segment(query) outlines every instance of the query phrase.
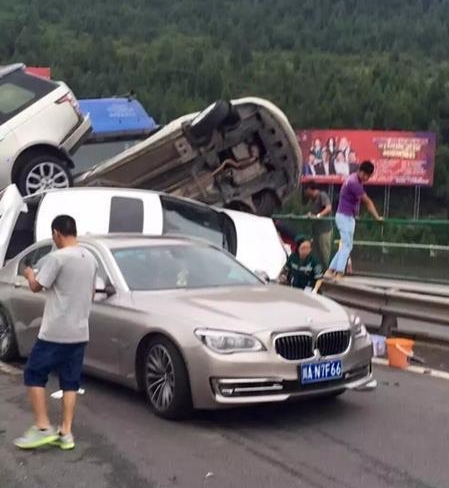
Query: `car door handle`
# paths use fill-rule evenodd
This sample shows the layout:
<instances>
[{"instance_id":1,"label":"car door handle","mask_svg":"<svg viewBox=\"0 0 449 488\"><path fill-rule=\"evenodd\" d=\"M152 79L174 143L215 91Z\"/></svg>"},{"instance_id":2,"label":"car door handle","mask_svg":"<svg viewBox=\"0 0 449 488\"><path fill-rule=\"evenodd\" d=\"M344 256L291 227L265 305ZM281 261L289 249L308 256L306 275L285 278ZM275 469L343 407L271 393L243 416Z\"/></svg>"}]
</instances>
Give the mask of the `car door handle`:
<instances>
[{"instance_id":1,"label":"car door handle","mask_svg":"<svg viewBox=\"0 0 449 488\"><path fill-rule=\"evenodd\" d=\"M25 283L24 283L20 281L15 281L14 283L14 287L17 288L21 288L25 287Z\"/></svg>"}]
</instances>

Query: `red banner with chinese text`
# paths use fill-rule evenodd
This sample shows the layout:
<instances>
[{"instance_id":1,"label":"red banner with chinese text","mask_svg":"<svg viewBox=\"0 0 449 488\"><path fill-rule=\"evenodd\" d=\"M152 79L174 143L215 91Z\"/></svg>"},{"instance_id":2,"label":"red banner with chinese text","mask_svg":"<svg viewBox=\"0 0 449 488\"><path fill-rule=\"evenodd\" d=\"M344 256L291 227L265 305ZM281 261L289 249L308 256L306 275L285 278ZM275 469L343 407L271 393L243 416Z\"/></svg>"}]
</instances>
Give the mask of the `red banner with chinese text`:
<instances>
[{"instance_id":1,"label":"red banner with chinese text","mask_svg":"<svg viewBox=\"0 0 449 488\"><path fill-rule=\"evenodd\" d=\"M350 174L356 171L360 163L365 160L373 161L375 168L375 172L369 183L374 185L401 186L432 186L434 178L435 155L436 147L436 137L434 133L426 132L340 130L339 130L306 130L296 132L304 159L301 181L313 180L319 183L341 183Z\"/></svg>"}]
</instances>

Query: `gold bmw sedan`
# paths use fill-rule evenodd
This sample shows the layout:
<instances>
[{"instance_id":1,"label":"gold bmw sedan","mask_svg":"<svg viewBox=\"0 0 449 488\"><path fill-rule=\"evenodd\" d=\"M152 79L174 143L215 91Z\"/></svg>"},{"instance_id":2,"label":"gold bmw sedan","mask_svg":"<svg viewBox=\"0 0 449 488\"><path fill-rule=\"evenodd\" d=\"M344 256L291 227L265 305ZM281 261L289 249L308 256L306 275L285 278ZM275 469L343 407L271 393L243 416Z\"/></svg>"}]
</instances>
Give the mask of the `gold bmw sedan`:
<instances>
[{"instance_id":1,"label":"gold bmw sedan","mask_svg":"<svg viewBox=\"0 0 449 488\"><path fill-rule=\"evenodd\" d=\"M332 396L367 385L372 379L372 344L365 327L351 318L341 306L326 298L264 281L237 262L233 257L207 243L180 237L141 237L121 235L104 237L82 237L80 243L92 252L98 261L97 291L90 320L90 340L85 359L85 372L143 391L152 411L165 418L178 418L187 415L192 408L205 409L269 402L279 402L318 395ZM0 360L10 360L17 356L27 356L36 338L44 308L45 294L32 294L20 272L26 264L38 268L52 248L51 241L44 241L30 247L8 263L0 272Z\"/></svg>"}]
</instances>

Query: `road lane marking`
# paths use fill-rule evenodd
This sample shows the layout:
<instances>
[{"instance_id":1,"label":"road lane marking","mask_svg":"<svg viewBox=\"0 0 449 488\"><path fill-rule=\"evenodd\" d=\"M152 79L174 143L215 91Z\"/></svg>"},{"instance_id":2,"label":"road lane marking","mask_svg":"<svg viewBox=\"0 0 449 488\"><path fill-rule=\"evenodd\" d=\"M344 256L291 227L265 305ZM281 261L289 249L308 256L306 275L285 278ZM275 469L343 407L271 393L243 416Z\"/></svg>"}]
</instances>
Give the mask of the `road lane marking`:
<instances>
[{"instance_id":1,"label":"road lane marking","mask_svg":"<svg viewBox=\"0 0 449 488\"><path fill-rule=\"evenodd\" d=\"M449 381L449 372L424 367L420 366L411 365L403 370L406 371L411 372L416 374L420 374L446 380ZM372 361L374 364L388 367L388 360L383 358L378 358L374 357Z\"/></svg>"}]
</instances>

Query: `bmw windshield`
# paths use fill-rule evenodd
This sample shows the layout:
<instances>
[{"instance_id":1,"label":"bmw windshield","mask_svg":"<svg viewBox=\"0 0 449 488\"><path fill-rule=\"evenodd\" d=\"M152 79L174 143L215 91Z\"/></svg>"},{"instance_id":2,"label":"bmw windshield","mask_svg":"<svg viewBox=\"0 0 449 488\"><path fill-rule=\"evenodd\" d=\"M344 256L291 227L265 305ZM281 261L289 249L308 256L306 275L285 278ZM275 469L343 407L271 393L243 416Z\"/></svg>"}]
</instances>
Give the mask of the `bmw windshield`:
<instances>
[{"instance_id":1,"label":"bmw windshield","mask_svg":"<svg viewBox=\"0 0 449 488\"><path fill-rule=\"evenodd\" d=\"M131 291L161 290L188 288L186 289L215 287L260 285L261 281L245 268L226 254L211 247L199 245L182 245L175 245L131 247L112 249L113 255Z\"/></svg>"}]
</instances>

